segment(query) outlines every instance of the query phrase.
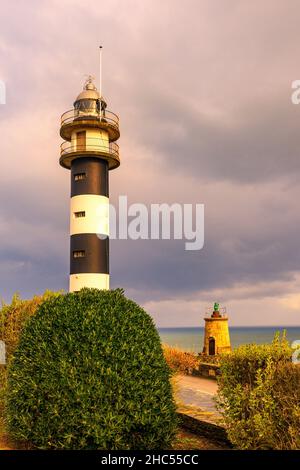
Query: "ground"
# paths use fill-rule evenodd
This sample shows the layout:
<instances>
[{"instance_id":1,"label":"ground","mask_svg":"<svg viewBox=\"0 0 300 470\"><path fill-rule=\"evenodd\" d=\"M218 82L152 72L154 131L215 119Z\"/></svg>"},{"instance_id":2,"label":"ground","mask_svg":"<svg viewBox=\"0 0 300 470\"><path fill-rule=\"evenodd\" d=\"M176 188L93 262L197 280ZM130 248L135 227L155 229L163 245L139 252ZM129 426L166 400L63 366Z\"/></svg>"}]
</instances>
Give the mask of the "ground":
<instances>
[{"instance_id":1,"label":"ground","mask_svg":"<svg viewBox=\"0 0 300 470\"><path fill-rule=\"evenodd\" d=\"M230 448L225 444L218 443L206 438L190 432L183 429L179 429L176 439L173 445L173 449L178 450L227 450Z\"/></svg>"},{"instance_id":2,"label":"ground","mask_svg":"<svg viewBox=\"0 0 300 470\"><path fill-rule=\"evenodd\" d=\"M212 395L216 394L218 389L217 380L213 379L202 377L187 375L178 375L178 383L179 383L187 387L189 387L197 391L208 393Z\"/></svg>"},{"instance_id":3,"label":"ground","mask_svg":"<svg viewBox=\"0 0 300 470\"><path fill-rule=\"evenodd\" d=\"M216 409L216 404L214 398L218 388L216 380L199 377L184 375L176 375L174 379L174 389L178 404L188 406L196 407L205 412L210 412L217 416L220 415Z\"/></svg>"}]
</instances>

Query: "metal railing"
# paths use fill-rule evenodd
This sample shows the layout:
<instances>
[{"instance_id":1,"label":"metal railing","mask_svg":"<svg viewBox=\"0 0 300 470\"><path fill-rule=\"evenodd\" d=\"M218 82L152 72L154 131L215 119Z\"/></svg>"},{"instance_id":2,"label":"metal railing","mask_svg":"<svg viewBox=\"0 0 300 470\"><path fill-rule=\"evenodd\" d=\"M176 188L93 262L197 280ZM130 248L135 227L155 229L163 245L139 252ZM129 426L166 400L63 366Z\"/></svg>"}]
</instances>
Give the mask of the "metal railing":
<instances>
[{"instance_id":1,"label":"metal railing","mask_svg":"<svg viewBox=\"0 0 300 470\"><path fill-rule=\"evenodd\" d=\"M116 143L112 142L105 144L100 139L92 138L87 138L85 143L73 141L74 142L64 141L61 145L61 156L72 153L80 153L78 152L87 153L96 153L112 155L119 158L119 147Z\"/></svg>"},{"instance_id":2,"label":"metal railing","mask_svg":"<svg viewBox=\"0 0 300 470\"><path fill-rule=\"evenodd\" d=\"M85 111L74 109L67 111L61 116L61 126L69 124L75 122L79 120L88 120L95 119L107 124L119 130L119 119L117 115L110 111L106 110L101 113L94 111Z\"/></svg>"},{"instance_id":3,"label":"metal railing","mask_svg":"<svg viewBox=\"0 0 300 470\"><path fill-rule=\"evenodd\" d=\"M208 307L205 309L205 313L207 314L211 314L215 311L214 307ZM226 312L226 307L218 307L218 312L223 315L224 314L225 316Z\"/></svg>"},{"instance_id":4,"label":"metal railing","mask_svg":"<svg viewBox=\"0 0 300 470\"><path fill-rule=\"evenodd\" d=\"M217 310L215 310L215 307L207 307L206 309L204 318L208 318L207 319L211 318L228 319L228 317L226 314L226 307L222 307L216 306Z\"/></svg>"}]
</instances>

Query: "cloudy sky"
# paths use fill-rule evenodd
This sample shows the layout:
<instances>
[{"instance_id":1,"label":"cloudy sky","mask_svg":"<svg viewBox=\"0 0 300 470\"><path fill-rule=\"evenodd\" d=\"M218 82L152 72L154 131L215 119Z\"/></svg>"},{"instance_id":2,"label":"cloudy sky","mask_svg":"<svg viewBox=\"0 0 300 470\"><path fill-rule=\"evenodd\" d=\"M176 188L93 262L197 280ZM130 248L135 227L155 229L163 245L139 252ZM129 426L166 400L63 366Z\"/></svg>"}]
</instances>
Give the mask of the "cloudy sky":
<instances>
[{"instance_id":1,"label":"cloudy sky","mask_svg":"<svg viewBox=\"0 0 300 470\"><path fill-rule=\"evenodd\" d=\"M186 326L201 325L205 308L217 300L227 307L232 325L300 325L300 107L291 103L291 83L300 77L299 42L300 1L294 0L112 0L108 2L93 0L13 0L2 5L0 15L0 79L6 82L8 103L0 106L1 152L0 191L0 296L8 301L16 290L25 298L48 289L67 289L69 264L69 172L59 167L59 116L70 108L88 73L98 77L98 45L103 44L103 92L110 108L121 117L121 167L110 174L111 199L115 204L119 195L127 195L129 203L203 203L205 207L205 243L202 251L184 251L184 241L111 241L111 281L113 287L122 286L128 295L144 305L159 326Z\"/></svg>"}]
</instances>

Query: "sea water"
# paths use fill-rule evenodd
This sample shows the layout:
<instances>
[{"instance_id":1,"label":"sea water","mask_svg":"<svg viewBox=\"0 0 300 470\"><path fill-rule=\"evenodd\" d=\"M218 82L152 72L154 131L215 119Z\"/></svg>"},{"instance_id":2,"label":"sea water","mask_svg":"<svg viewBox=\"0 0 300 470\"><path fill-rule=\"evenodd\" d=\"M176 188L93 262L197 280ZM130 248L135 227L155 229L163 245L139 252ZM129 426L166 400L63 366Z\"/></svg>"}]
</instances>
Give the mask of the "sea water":
<instances>
[{"instance_id":1,"label":"sea water","mask_svg":"<svg viewBox=\"0 0 300 470\"><path fill-rule=\"evenodd\" d=\"M276 332L281 332L286 331L288 341L291 343L295 340L300 340L300 326L291 327L277 326L260 327L230 327L230 334L231 344L233 348L242 344L257 343L255 344L271 343ZM159 328L159 332L162 342L171 346L180 348L186 351L190 351L198 353L202 352L204 333L204 328L200 327L175 327L173 328Z\"/></svg>"}]
</instances>

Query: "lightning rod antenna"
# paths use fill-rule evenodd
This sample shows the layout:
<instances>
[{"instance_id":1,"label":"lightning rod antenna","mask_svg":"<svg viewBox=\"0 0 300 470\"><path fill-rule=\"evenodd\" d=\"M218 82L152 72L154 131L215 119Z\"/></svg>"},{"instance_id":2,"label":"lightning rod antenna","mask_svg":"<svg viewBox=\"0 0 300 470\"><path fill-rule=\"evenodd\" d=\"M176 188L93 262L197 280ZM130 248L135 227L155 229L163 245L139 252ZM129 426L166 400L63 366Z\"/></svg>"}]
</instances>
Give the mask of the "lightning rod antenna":
<instances>
[{"instance_id":1,"label":"lightning rod antenna","mask_svg":"<svg viewBox=\"0 0 300 470\"><path fill-rule=\"evenodd\" d=\"M100 122L102 118L102 46L99 46L99 84L100 106Z\"/></svg>"}]
</instances>

